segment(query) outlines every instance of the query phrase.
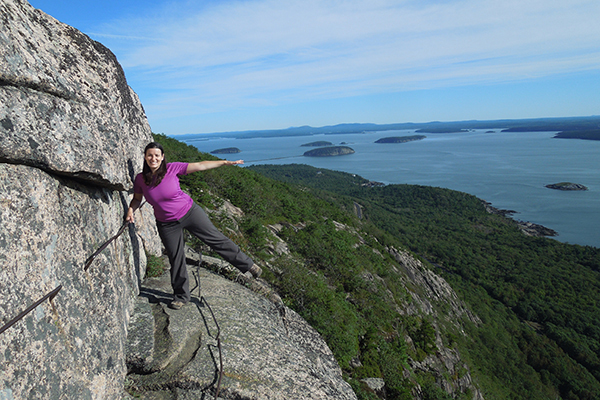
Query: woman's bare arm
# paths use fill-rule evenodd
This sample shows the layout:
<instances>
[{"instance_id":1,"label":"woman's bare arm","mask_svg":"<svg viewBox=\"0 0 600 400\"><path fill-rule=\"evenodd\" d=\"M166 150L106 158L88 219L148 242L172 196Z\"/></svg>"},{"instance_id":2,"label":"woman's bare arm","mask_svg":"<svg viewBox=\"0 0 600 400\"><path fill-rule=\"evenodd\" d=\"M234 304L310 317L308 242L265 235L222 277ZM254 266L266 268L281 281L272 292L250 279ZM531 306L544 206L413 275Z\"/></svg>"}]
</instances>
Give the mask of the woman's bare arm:
<instances>
[{"instance_id":1,"label":"woman's bare arm","mask_svg":"<svg viewBox=\"0 0 600 400\"><path fill-rule=\"evenodd\" d=\"M189 163L187 169L187 174L195 172L207 170L216 168L220 167L224 165L235 165L244 164L243 160L232 161L226 160L219 160L215 161L204 161L192 163Z\"/></svg>"},{"instance_id":2,"label":"woman's bare arm","mask_svg":"<svg viewBox=\"0 0 600 400\"><path fill-rule=\"evenodd\" d=\"M127 211L127 214L125 219L127 222L134 223L134 212L140 205L143 198L143 194L139 193L134 193L133 199L131 201L129 207Z\"/></svg>"}]
</instances>

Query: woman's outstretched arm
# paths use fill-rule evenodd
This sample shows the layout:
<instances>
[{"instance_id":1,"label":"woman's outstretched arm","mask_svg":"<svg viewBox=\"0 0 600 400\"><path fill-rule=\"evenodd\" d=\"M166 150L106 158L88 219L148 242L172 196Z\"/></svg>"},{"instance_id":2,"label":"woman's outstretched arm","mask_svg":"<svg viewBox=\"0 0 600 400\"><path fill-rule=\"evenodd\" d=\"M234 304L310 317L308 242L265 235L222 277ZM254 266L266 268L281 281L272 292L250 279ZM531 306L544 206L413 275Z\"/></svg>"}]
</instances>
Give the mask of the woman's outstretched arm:
<instances>
[{"instance_id":1,"label":"woman's outstretched arm","mask_svg":"<svg viewBox=\"0 0 600 400\"><path fill-rule=\"evenodd\" d=\"M217 168L224 165L235 165L244 164L243 160L232 161L226 160L217 160L215 161L204 161L192 163L189 163L187 169L187 174L195 172L207 170Z\"/></svg>"}]
</instances>

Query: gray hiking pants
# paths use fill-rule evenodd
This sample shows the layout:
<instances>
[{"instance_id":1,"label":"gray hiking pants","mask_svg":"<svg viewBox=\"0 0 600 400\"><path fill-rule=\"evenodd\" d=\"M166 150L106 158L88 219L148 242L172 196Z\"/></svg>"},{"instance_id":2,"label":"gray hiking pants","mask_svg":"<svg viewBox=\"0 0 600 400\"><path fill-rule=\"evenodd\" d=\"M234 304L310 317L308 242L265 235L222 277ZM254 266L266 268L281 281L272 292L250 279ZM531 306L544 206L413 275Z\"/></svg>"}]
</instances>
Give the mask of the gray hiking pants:
<instances>
[{"instance_id":1,"label":"gray hiking pants","mask_svg":"<svg viewBox=\"0 0 600 400\"><path fill-rule=\"evenodd\" d=\"M174 300L185 302L190 301L189 279L186 265L184 235L183 230L185 229L208 245L224 259L237 268L243 273L249 270L253 264L253 260L239 249L240 248L214 226L202 208L194 203L188 213L178 221L164 222L156 221L159 234L167 252L171 266L171 282L174 293Z\"/></svg>"}]
</instances>

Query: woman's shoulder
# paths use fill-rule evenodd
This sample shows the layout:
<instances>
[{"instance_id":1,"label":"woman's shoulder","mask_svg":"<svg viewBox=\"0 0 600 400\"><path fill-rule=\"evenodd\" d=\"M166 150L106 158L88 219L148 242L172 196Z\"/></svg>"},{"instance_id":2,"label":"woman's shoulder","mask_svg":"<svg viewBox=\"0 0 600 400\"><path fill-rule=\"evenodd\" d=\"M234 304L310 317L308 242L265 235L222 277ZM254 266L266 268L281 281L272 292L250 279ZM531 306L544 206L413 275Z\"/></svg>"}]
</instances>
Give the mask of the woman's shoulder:
<instances>
[{"instance_id":1,"label":"woman's shoulder","mask_svg":"<svg viewBox=\"0 0 600 400\"><path fill-rule=\"evenodd\" d=\"M188 165L188 163L184 162L170 162L172 163L167 163L167 172L171 172L177 174L177 175L184 174L186 173Z\"/></svg>"},{"instance_id":2,"label":"woman's shoulder","mask_svg":"<svg viewBox=\"0 0 600 400\"><path fill-rule=\"evenodd\" d=\"M143 174L141 173L140 173L136 175L134 179L134 190L141 190L144 184Z\"/></svg>"}]
</instances>

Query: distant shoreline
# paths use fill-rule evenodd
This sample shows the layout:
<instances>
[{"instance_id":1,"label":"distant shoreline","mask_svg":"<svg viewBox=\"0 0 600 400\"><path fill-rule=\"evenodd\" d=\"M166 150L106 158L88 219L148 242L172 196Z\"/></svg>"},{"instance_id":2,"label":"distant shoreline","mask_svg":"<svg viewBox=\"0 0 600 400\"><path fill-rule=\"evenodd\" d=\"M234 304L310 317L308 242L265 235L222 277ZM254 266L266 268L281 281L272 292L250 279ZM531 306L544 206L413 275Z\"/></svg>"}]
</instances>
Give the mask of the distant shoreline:
<instances>
[{"instance_id":1,"label":"distant shoreline","mask_svg":"<svg viewBox=\"0 0 600 400\"><path fill-rule=\"evenodd\" d=\"M437 121L420 123L399 123L385 124L363 123L346 123L335 125L319 127L304 126L281 129L221 132L178 135L167 135L179 140L184 141L200 138L236 138L243 139L277 137L298 136L329 135L354 133L359 134L374 133L372 132L423 130L423 132L447 133L452 132L461 132L478 129L500 129L505 132L539 132L543 131L567 133L578 132L578 139L600 140L600 136L586 137L583 132L597 129L600 124L600 116L590 116L586 117L567 117L527 119L480 120L441 122ZM559 138L567 138L565 135Z\"/></svg>"},{"instance_id":2,"label":"distant shoreline","mask_svg":"<svg viewBox=\"0 0 600 400\"><path fill-rule=\"evenodd\" d=\"M559 236L558 232L552 229L546 227L542 225L524 221L517 220L512 217L518 211L499 209L494 207L488 202L484 200L480 200L482 201L487 212L493 214L500 215L504 217L508 218L514 221L522 232L527 236L542 237L548 237Z\"/></svg>"},{"instance_id":3,"label":"distant shoreline","mask_svg":"<svg viewBox=\"0 0 600 400\"><path fill-rule=\"evenodd\" d=\"M595 140L600 140L600 128L595 130L571 131L564 131L560 132L554 136L554 138L569 139Z\"/></svg>"}]
</instances>

